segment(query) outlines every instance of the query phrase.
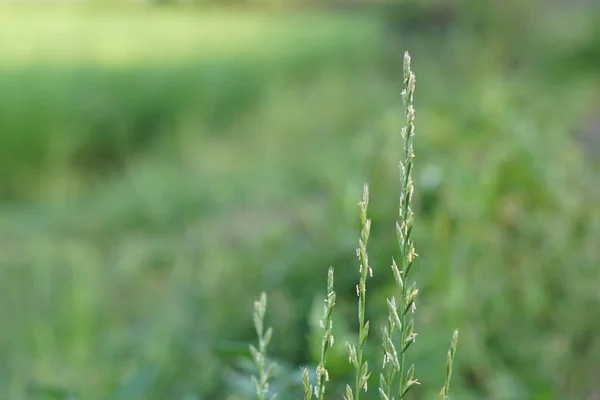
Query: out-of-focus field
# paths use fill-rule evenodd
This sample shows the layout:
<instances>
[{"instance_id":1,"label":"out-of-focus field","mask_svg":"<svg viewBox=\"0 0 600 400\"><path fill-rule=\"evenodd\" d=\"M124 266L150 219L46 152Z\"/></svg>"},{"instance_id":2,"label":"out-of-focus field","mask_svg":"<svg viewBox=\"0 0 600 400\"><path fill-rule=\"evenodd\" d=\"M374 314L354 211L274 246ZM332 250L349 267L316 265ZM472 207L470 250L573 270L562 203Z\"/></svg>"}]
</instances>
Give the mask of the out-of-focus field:
<instances>
[{"instance_id":1,"label":"out-of-focus field","mask_svg":"<svg viewBox=\"0 0 600 400\"><path fill-rule=\"evenodd\" d=\"M410 49L417 78L416 209L415 241L420 255L416 276L422 291L417 320L419 336L413 352L422 386L414 399L436 395L443 378L447 343L454 326L462 331L452 392L461 399L594 399L598 396L597 367L600 363L600 245L597 163L578 133L596 129L588 123L599 110L599 16L593 7L574 10L488 10L485 19L465 5L454 23L439 29L407 20L401 8L396 20L379 12L209 10L171 7L1 5L0 16L0 399L208 399L249 396L249 382L242 378L248 341L252 340L251 303L262 289L270 293L269 323L274 326L273 353L280 367L273 386L284 399L300 397L299 365L314 365L318 355L318 321L328 265L335 266L339 295L335 318L336 346L331 357L332 393L352 376L343 344L354 332L358 200L365 180L371 183L373 230L370 253L375 275L368 289L373 341L367 351L379 358L378 327L386 318L385 298L394 288L389 266L397 247L394 228L398 190L397 164L401 151L400 75L402 51Z\"/></svg>"},{"instance_id":2,"label":"out-of-focus field","mask_svg":"<svg viewBox=\"0 0 600 400\"><path fill-rule=\"evenodd\" d=\"M95 170L123 162L129 155L154 145L163 147L190 131L192 137L197 137L197 128L214 132L215 125L229 125L282 82L290 79L308 79L319 71L342 65L351 70L367 63L373 64L380 29L370 21L315 14L303 15L263 15L255 13L163 11L128 8L109 10L93 8L36 8L21 6L2 13L0 43L2 47L0 89L4 100L0 106L0 118L4 141L1 152L2 180L6 195L28 196L28 191L40 189L38 185L31 187L22 181L33 179L49 182L38 171L52 173L51 185L56 184L56 176L80 174L82 168Z\"/></svg>"},{"instance_id":3,"label":"out-of-focus field","mask_svg":"<svg viewBox=\"0 0 600 400\"><path fill-rule=\"evenodd\" d=\"M0 20L3 26L1 41L3 52L3 64L21 66L37 63L67 65L74 63L92 63L96 66L134 66L151 62L176 63L192 59L203 58L207 61L214 58L269 57L281 58L290 53L305 53L311 50L345 50L344 45L356 48L361 40L365 46L376 40L377 26L362 18L343 18L332 13L304 12L300 13L268 12L246 10L237 12L212 9L206 11L171 9L142 9L138 7L85 7L57 6L52 8L35 5L4 7Z\"/></svg>"}]
</instances>

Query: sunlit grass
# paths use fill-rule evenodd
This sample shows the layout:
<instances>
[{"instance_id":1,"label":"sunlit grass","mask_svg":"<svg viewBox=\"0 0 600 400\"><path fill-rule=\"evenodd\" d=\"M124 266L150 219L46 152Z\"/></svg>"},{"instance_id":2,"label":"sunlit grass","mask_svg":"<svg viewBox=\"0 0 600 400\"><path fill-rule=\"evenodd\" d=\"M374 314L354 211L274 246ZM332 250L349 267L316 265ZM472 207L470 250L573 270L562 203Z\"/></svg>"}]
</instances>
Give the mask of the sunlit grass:
<instances>
[{"instance_id":1,"label":"sunlit grass","mask_svg":"<svg viewBox=\"0 0 600 400\"><path fill-rule=\"evenodd\" d=\"M378 25L366 17L351 18L319 13L268 13L257 11L233 11L182 9L169 9L134 7L47 6L2 5L0 9L0 47L2 51L0 65L20 65L34 62L53 63L91 62L103 65L125 65L134 63L158 61L172 63L180 62L182 58L220 57L234 54L238 58L273 55L293 49L314 48L327 48L340 42L369 44L378 34Z\"/></svg>"}]
</instances>

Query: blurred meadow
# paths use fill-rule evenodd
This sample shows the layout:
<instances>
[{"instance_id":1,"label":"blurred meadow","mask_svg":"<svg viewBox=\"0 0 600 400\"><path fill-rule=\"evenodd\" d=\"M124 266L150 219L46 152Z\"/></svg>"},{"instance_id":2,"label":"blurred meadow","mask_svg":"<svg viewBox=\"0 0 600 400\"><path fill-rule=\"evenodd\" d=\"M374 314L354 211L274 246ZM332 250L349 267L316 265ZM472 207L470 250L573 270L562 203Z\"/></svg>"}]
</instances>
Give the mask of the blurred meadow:
<instances>
[{"instance_id":1,"label":"blurred meadow","mask_svg":"<svg viewBox=\"0 0 600 400\"><path fill-rule=\"evenodd\" d=\"M331 3L191 4L91 1L50 3L10 2L0 3L0 373L0 400L76 399L149 400L250 399L248 343L253 341L252 302L263 289L269 296L268 324L275 328L271 353L278 365L273 386L283 400L301 398L300 366L318 363L321 332L318 325L328 266L335 266L338 301L335 313L336 346L330 356L331 399L341 399L343 384L353 378L343 341L355 334L358 208L363 182L370 182L373 229L369 250L374 271L367 312L374 332L366 350L378 358L379 328L386 320L385 298L395 289L389 265L398 248L394 228L399 190L402 54L410 50L417 79L415 152L416 216L414 238L419 258L414 272L421 289L414 356L422 387L411 392L412 399L432 398L443 381L445 353L453 328L461 330L452 390L455 399L600 399L600 55L600 7L594 1L405 1L394 3ZM367 399L377 398L375 375Z\"/></svg>"}]
</instances>

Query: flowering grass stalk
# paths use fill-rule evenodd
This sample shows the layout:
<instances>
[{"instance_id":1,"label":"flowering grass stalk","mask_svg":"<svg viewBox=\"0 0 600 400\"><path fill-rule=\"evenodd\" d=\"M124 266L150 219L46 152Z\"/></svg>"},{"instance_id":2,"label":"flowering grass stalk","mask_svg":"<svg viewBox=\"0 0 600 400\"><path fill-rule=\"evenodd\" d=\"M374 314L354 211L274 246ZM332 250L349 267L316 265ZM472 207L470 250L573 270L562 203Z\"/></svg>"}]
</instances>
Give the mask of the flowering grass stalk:
<instances>
[{"instance_id":1,"label":"flowering grass stalk","mask_svg":"<svg viewBox=\"0 0 600 400\"><path fill-rule=\"evenodd\" d=\"M397 377L397 398L402 399L412 386L420 384L414 376L414 365L411 365L405 375L406 358L405 354L411 344L415 342L417 335L414 331L414 320L408 314L413 314L416 310L416 298L419 292L414 282L408 287L406 283L414 261L417 256L411 236L414 215L411 206L414 189L412 178L413 160L414 156L413 147L415 111L413 106L415 83L415 76L410 67L410 56L405 52L404 63L404 87L402 95L406 120L406 124L401 131L403 140L404 148L403 158L399 166L401 175L401 190L399 204L399 219L396 223L396 230L401 256L400 268L393 258L391 268L400 293L398 302L394 296L387 300L388 310L388 323L383 332L383 370L380 376L380 386L379 390L382 400L395 400L393 387ZM395 337L399 337L399 343L395 343Z\"/></svg>"},{"instance_id":2,"label":"flowering grass stalk","mask_svg":"<svg viewBox=\"0 0 600 400\"><path fill-rule=\"evenodd\" d=\"M406 353L409 348L416 340L417 335L414 330L414 320L412 316L416 310L416 298L419 291L414 282L408 286L407 282L413 263L417 256L411 236L413 226L414 216L411 206L414 190L412 175L414 154L413 147L415 131L415 120L414 97L416 78L411 69L411 59L409 54L405 52L404 61L404 87L402 94L406 121L406 125L401 131L404 147L403 157L400 164L401 190L399 204L399 219L396 224L396 229L401 257L399 266L393 259L391 268L401 296L397 302L394 296L387 300L388 310L388 323L383 332L383 369L380 375L380 383L379 392L382 400L389 400L396 399L395 392L398 399L402 399L413 386L420 384L416 378L414 364L411 364L406 372ZM455 330L450 350L448 354L446 381L439 396L443 399L447 399L452 367L458 334ZM398 390L394 391L396 381Z\"/></svg>"},{"instance_id":3,"label":"flowering grass stalk","mask_svg":"<svg viewBox=\"0 0 600 400\"><path fill-rule=\"evenodd\" d=\"M358 310L359 328L358 347L347 342L346 345L349 351L349 360L356 370L354 393L349 385L346 386L345 400L359 400L361 390L367 391L367 385L370 374L368 368L368 362L363 360L363 350L368 336L369 328L369 322L365 320L366 296L366 282L368 278L372 276L372 270L369 264L368 258L367 245L369 239L371 224L371 220L367 218L367 213L369 198L369 192L368 185L365 184L363 190L363 197L359 205L362 229L357 250L357 254L359 261L359 270L360 276L359 283L356 288L358 299Z\"/></svg>"},{"instance_id":4,"label":"flowering grass stalk","mask_svg":"<svg viewBox=\"0 0 600 400\"><path fill-rule=\"evenodd\" d=\"M324 306L324 313L322 319L320 320L321 328L324 329L324 335L321 344L320 360L316 370L316 386L310 384L307 368L303 370L303 379L305 400L310 400L313 395L319 400L324 400L326 384L329 380L329 375L326 367L327 351L333 346L334 342L332 319L332 313L335 303L336 295L334 289L334 270L330 267L328 272L327 295Z\"/></svg>"},{"instance_id":5,"label":"flowering grass stalk","mask_svg":"<svg viewBox=\"0 0 600 400\"><path fill-rule=\"evenodd\" d=\"M254 383L257 397L258 400L266 400L269 387L269 381L275 364L267 362L267 348L272 336L272 330L270 327L264 330L264 318L267 306L267 295L263 292L254 304L254 309L253 320L258 339L258 350L254 345L249 345L250 351L258 371L258 376L253 376L252 379Z\"/></svg>"},{"instance_id":6,"label":"flowering grass stalk","mask_svg":"<svg viewBox=\"0 0 600 400\"><path fill-rule=\"evenodd\" d=\"M448 400L450 396L448 396L452 372L453 363L456 351L457 344L458 338L458 331L456 330L454 332L449 350L447 354L446 373L446 377L444 385L441 390L439 396L441 400Z\"/></svg>"},{"instance_id":7,"label":"flowering grass stalk","mask_svg":"<svg viewBox=\"0 0 600 400\"><path fill-rule=\"evenodd\" d=\"M401 130L404 143L404 155L399 167L401 172L401 189L399 205L399 220L396 224L396 229L401 255L401 264L399 269L396 263L392 261L392 269L401 293L399 304L400 320L397 327L400 339L399 345L398 382L398 398L402 399L411 388L420 383L415 379L414 363L409 367L405 376L406 359L405 354L411 344L415 342L417 335L414 331L414 320L409 314L413 314L416 310L416 298L419 291L416 287L416 282L407 287L407 281L414 261L417 256L411 236L414 216L411 206L414 189L412 175L414 154L413 149L415 126L414 94L416 79L411 69L409 53L405 53L404 62L404 88L402 95L406 119L406 126Z\"/></svg>"}]
</instances>

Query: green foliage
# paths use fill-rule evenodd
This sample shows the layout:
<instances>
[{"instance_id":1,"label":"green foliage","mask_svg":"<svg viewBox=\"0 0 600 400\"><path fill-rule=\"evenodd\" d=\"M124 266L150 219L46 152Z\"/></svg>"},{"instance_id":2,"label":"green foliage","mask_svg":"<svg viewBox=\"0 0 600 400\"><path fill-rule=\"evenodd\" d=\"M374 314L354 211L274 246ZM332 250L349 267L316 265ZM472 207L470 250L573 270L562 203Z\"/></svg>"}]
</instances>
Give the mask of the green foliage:
<instances>
[{"instance_id":1,"label":"green foliage","mask_svg":"<svg viewBox=\"0 0 600 400\"><path fill-rule=\"evenodd\" d=\"M120 12L107 8L45 8L32 10L25 6L6 7L0 20L9 33L0 37L4 57L0 61L0 129L3 133L0 149L0 198L12 200L32 199L54 195L46 183L55 175L65 176L66 189L77 194L77 186L88 184L90 176L105 175L122 169L124 164L141 154L152 152L164 153L174 146L172 156L197 128L214 135L231 127L233 121L252 110L274 86L280 86L288 80L300 81L328 69L361 70L377 55L378 26L367 18L341 18L316 14L267 17L258 13L206 12L201 21L183 11L177 13L125 8ZM56 42L55 37L74 38ZM35 21L34 29L24 22ZM304 24L310 24L311 30L303 30ZM228 30L231 23L237 28Z\"/></svg>"},{"instance_id":2,"label":"green foliage","mask_svg":"<svg viewBox=\"0 0 600 400\"><path fill-rule=\"evenodd\" d=\"M259 14L212 24L200 22L211 17L186 10L127 11L137 17L119 18L97 10L83 13L10 11L2 5L0 133L0 313L4 316L0 332L0 397L21 400L74 397L89 399L126 398L161 399L224 398L251 394L254 389L238 376L251 367L241 362L254 335L250 309L244 308L261 289L269 293L268 323L274 330L269 352L279 366L273 372L273 391L302 393L301 364L314 372L320 353L322 330L313 321L310 304L322 301L327 265L336 265L336 344L356 337L355 205L364 181L370 181L372 227L369 254L374 269L366 315L373 326L364 352L370 360L381 356L377 329L387 324L387 312L369 306L384 303L396 290L395 282L377 271L385 269L398 244L386 223L397 218L397 161L400 157L400 61L383 52L383 30L374 19L296 13L292 19ZM462 26L432 38L415 35L390 47L411 50L419 78L414 207L419 219L411 235L421 256L414 277L423 290L415 323L419 328L418 346L410 347L424 397L438 395L447 340L436 333L461 328L461 346L453 370L451 395L461 399L498 398L584 398L598 391L595 373L600 357L597 287L600 231L596 172L587 164L572 134L592 111L597 74L588 65L584 76L571 55L589 52L575 41L542 29L515 39L491 32L484 38ZM344 392L334 382L351 381L346 354L334 347L327 353L328 397ZM201 27L212 26L217 46L200 55ZM53 51L51 43L75 43L74 48ZM378 67L387 59L391 74ZM93 160L99 150L112 156ZM76 34L59 34L61 29L75 29ZM229 26L240 26L237 36Z\"/></svg>"}]
</instances>

